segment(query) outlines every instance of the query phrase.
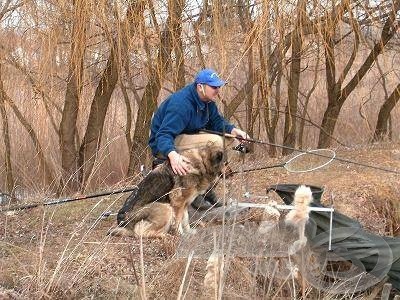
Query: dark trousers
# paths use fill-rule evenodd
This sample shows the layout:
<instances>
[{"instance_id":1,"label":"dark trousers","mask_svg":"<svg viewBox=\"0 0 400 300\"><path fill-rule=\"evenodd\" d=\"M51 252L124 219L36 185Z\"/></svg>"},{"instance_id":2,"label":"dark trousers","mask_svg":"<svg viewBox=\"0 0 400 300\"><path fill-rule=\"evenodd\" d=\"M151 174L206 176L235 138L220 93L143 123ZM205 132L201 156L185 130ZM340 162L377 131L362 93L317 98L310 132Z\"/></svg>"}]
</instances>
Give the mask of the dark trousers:
<instances>
[{"instance_id":1,"label":"dark trousers","mask_svg":"<svg viewBox=\"0 0 400 300\"><path fill-rule=\"evenodd\" d=\"M152 169L156 168L159 165L165 162L167 160L162 158L156 158L156 156L153 160L152 165Z\"/></svg>"}]
</instances>

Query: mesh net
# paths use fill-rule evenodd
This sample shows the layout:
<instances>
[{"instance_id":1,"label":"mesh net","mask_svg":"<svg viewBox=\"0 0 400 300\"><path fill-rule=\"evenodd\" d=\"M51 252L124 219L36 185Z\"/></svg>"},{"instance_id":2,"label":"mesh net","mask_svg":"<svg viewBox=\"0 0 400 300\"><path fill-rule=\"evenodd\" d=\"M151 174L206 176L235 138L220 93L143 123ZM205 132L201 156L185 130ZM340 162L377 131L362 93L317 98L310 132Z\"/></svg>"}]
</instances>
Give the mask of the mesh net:
<instances>
[{"instance_id":1,"label":"mesh net","mask_svg":"<svg viewBox=\"0 0 400 300\"><path fill-rule=\"evenodd\" d=\"M285 165L286 169L291 172L308 172L316 170L321 168L327 165L332 162L335 157L335 152L331 150L327 149L316 149L318 150L313 150L303 153L298 154L289 160Z\"/></svg>"}]
</instances>

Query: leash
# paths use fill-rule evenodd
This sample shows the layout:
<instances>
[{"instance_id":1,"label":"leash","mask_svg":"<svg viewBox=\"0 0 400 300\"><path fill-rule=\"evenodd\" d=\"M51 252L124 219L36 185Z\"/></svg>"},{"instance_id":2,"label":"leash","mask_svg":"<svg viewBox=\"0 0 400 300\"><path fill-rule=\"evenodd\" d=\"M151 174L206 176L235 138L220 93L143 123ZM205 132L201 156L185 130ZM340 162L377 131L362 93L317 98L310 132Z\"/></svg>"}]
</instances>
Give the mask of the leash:
<instances>
[{"instance_id":1,"label":"leash","mask_svg":"<svg viewBox=\"0 0 400 300\"><path fill-rule=\"evenodd\" d=\"M202 129L201 131L204 132L214 134L225 137L235 138L241 141L254 143L268 145L290 150L303 153L307 153L327 158L331 158L328 156L312 152L305 150L298 149L291 147L272 143L260 140L249 138L244 138L235 136L231 134L218 132L216 131ZM355 161L338 157L336 155L333 159L341 162L348 163L355 165L369 168L383 171L400 175L400 171L374 165L362 163ZM262 167L254 169L255 170L260 170L269 168L271 167ZM253 170L246 170L248 172Z\"/></svg>"},{"instance_id":2,"label":"leash","mask_svg":"<svg viewBox=\"0 0 400 300\"><path fill-rule=\"evenodd\" d=\"M41 206L47 206L59 204L81 200L89 199L104 196L111 195L128 192L131 192L137 189L137 186L132 186L134 187L125 188L117 190L111 191L107 191L94 194L78 196L79 197L73 197L60 199L56 199L41 203L34 203L26 205L15 206L11 206L6 208L0 208L0 212L16 211L29 209Z\"/></svg>"}]
</instances>

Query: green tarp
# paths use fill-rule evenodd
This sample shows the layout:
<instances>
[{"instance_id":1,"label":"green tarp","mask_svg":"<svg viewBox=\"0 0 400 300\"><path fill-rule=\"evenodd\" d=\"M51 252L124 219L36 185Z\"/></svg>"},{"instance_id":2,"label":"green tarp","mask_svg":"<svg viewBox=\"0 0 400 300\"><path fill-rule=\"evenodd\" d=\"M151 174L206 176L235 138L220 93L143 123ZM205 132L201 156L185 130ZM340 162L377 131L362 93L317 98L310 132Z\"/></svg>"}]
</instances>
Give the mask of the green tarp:
<instances>
[{"instance_id":1,"label":"green tarp","mask_svg":"<svg viewBox=\"0 0 400 300\"><path fill-rule=\"evenodd\" d=\"M333 213L331 237L331 251L327 251L329 242L330 222L331 212L318 212L312 211L306 229L307 236L311 246L317 249L325 249L327 259L333 260L336 257L352 263L359 272L354 272L355 278L364 269L367 276L364 278L356 278L359 290L362 289L363 285L369 284L376 278L377 283L387 275L394 288L400 290L400 238L381 236L367 232L362 227L360 223L336 211ZM293 196L298 185L288 184L269 186L266 191L273 191L277 192L286 204L290 205L293 200ZM317 187L311 187L314 198L313 206L324 207L320 204L320 200L323 190ZM336 275L339 278L341 274L339 271ZM349 275L350 270L346 275Z\"/></svg>"}]
</instances>

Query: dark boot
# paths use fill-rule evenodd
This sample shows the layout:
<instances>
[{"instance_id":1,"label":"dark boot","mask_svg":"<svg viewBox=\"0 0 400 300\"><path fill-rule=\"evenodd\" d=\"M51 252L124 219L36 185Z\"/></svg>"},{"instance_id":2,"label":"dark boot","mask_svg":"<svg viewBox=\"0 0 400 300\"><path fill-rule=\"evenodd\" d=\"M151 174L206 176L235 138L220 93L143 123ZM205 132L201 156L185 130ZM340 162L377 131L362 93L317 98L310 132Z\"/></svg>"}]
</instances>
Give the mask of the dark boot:
<instances>
[{"instance_id":1,"label":"dark boot","mask_svg":"<svg viewBox=\"0 0 400 300\"><path fill-rule=\"evenodd\" d=\"M214 207L220 207L222 206L221 202L219 202L218 198L215 193L213 189L210 189L206 194L204 198L206 202L208 202Z\"/></svg>"},{"instance_id":2,"label":"dark boot","mask_svg":"<svg viewBox=\"0 0 400 300\"><path fill-rule=\"evenodd\" d=\"M211 208L214 208L222 206L222 205L218 200L217 196L213 190L209 190L205 195L198 195L192 203L192 207L198 210L207 210Z\"/></svg>"}]
</instances>

